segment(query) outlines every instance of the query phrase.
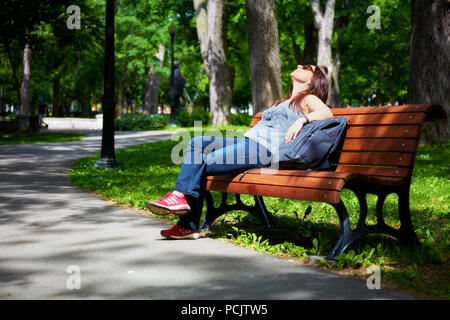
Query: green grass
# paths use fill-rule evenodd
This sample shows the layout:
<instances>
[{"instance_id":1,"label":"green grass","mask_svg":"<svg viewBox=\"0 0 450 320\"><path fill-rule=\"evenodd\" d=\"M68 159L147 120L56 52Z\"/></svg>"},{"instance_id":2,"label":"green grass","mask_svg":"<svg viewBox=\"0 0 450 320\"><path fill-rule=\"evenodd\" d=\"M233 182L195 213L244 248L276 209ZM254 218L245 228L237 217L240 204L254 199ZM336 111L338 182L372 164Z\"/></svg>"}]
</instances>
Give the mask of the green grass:
<instances>
[{"instance_id":1,"label":"green grass","mask_svg":"<svg viewBox=\"0 0 450 320\"><path fill-rule=\"evenodd\" d=\"M450 265L449 261L450 245L450 182L450 171L448 160L450 156L450 143L438 143L434 147L420 146L417 154L410 195L410 204L413 223L418 237L422 243L421 248L402 248L397 241L386 236L376 235L364 237L356 242L333 264L325 262L316 262L317 266L335 272L354 276L366 280L369 274L367 268L371 265L380 265L383 285L403 288L425 297L450 299ZM233 211L221 217L214 223L208 236L217 239L263 252L304 264L311 264L306 257L313 255L327 255L336 242L339 232L339 222L334 210L329 204L265 197L266 208L274 214L275 227L266 229L256 218L243 211ZM168 140L143 144L130 148L116 151L117 157L125 167L117 170L94 169L93 165L99 155L80 159L74 163L71 175L72 182L81 188L95 192L121 205L125 205L139 209L141 213L151 215L145 209L147 201L160 198L174 187L181 165L173 163L170 156L173 148L180 142ZM384 206L386 224L396 227L400 224L397 217L397 196L389 195ZM350 214L351 223L355 225L357 221L358 203L355 195L350 190L343 190L342 198ZM368 223L375 223L375 210L376 196L370 195L368 199L369 210ZM248 205L254 205L253 196L241 194L241 200ZM246 127L228 126L219 129L225 137L225 129L239 129L245 132ZM221 193L212 192L216 207L220 204ZM312 209L311 213L304 219L304 212L310 204ZM203 132L196 134L211 135L211 131L205 133L211 127L203 127ZM167 216L166 220L175 223L177 218ZM227 203L232 204L234 199L231 195ZM193 128L188 128L188 132L193 136Z\"/></svg>"},{"instance_id":2,"label":"green grass","mask_svg":"<svg viewBox=\"0 0 450 320\"><path fill-rule=\"evenodd\" d=\"M47 143L62 142L82 140L86 135L74 133L55 133L41 132L37 133L21 132L0 132L0 145L24 144L33 143Z\"/></svg>"}]
</instances>

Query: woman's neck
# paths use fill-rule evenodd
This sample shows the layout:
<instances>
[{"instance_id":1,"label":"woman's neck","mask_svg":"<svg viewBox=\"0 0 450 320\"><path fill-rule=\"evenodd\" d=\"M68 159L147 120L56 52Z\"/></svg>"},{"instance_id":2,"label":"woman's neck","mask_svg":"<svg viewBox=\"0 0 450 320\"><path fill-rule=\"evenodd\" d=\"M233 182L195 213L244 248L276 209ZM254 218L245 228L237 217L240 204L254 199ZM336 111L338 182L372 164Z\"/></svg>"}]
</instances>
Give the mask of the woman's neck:
<instances>
[{"instance_id":1,"label":"woman's neck","mask_svg":"<svg viewBox=\"0 0 450 320\"><path fill-rule=\"evenodd\" d=\"M300 93L308 89L309 83L301 82L296 82L296 80L293 84L293 88L291 96L289 100L291 100Z\"/></svg>"}]
</instances>

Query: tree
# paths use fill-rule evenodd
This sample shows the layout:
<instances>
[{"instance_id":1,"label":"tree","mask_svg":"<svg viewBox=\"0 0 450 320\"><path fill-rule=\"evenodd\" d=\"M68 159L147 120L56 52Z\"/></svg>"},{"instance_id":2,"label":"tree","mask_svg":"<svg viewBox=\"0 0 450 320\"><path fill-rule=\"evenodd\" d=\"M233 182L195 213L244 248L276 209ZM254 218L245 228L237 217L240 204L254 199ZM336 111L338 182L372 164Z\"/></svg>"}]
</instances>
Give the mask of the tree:
<instances>
[{"instance_id":1,"label":"tree","mask_svg":"<svg viewBox=\"0 0 450 320\"><path fill-rule=\"evenodd\" d=\"M422 103L433 103L443 105L450 117L450 81L449 77L450 63L450 3L446 0L412 0L412 26L410 50L409 79L409 85L408 92L409 102L413 104ZM447 140L450 136L449 123L449 119L443 121L439 121L435 126L429 126L425 127L423 137L425 142L431 143L438 139Z\"/></svg>"},{"instance_id":2,"label":"tree","mask_svg":"<svg viewBox=\"0 0 450 320\"><path fill-rule=\"evenodd\" d=\"M278 27L274 0L246 0L246 6L248 29L249 49L252 84L252 102L254 115L272 105L275 100L282 98L283 94L282 90L281 69Z\"/></svg>"},{"instance_id":3,"label":"tree","mask_svg":"<svg viewBox=\"0 0 450 320\"><path fill-rule=\"evenodd\" d=\"M334 74L336 71L336 66L333 60L331 47L334 28L335 4L335 0L327 0L325 6L325 11L321 10L320 0L311 0L311 6L314 16L315 22L315 26L318 31L318 42L317 65L326 69L328 78L330 82L330 88L327 103L333 106L339 106L340 104L339 99L337 78Z\"/></svg>"},{"instance_id":4,"label":"tree","mask_svg":"<svg viewBox=\"0 0 450 320\"><path fill-rule=\"evenodd\" d=\"M197 33L199 41L201 54L204 67L206 71L208 78L210 77L210 69L208 49L208 15L207 6L208 0L193 0L194 7L196 14L196 21Z\"/></svg>"},{"instance_id":5,"label":"tree","mask_svg":"<svg viewBox=\"0 0 450 320\"><path fill-rule=\"evenodd\" d=\"M225 5L223 0L208 0L208 53L210 69L210 85L209 90L210 98L211 124L214 126L225 125L231 122L232 93L234 76L234 68L227 62L226 55L226 35L223 31L223 24L225 12Z\"/></svg>"},{"instance_id":6,"label":"tree","mask_svg":"<svg viewBox=\"0 0 450 320\"><path fill-rule=\"evenodd\" d=\"M155 69L150 65L147 80L147 84L145 93L144 108L144 114L156 114L157 112L159 94L160 82L160 77L158 73ZM161 43L159 46L159 50L157 56L160 61L159 67L162 68L164 61L165 46Z\"/></svg>"},{"instance_id":7,"label":"tree","mask_svg":"<svg viewBox=\"0 0 450 320\"><path fill-rule=\"evenodd\" d=\"M225 2L222 0L193 0L196 17L197 34L199 41L201 54L204 67L209 80L209 91L211 118L211 124L215 126L229 124L231 121L231 113L230 109L232 105L234 74L234 68L227 62L227 43L226 32L224 32L225 10Z\"/></svg>"},{"instance_id":8,"label":"tree","mask_svg":"<svg viewBox=\"0 0 450 320\"><path fill-rule=\"evenodd\" d=\"M106 4L105 47L104 80L103 113L103 117L102 140L100 158L95 162L94 167L98 168L99 167L109 169L122 166L117 160L115 156L114 137L114 114L115 110L114 97L114 0L107 0Z\"/></svg>"}]
</instances>

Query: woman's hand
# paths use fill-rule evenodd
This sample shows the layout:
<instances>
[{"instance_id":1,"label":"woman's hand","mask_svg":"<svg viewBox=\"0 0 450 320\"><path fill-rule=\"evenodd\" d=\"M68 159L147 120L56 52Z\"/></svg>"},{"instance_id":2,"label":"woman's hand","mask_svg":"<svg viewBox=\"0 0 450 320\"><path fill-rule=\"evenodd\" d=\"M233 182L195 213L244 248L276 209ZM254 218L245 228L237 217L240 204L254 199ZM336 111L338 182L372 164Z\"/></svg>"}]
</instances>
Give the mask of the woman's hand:
<instances>
[{"instance_id":1,"label":"woman's hand","mask_svg":"<svg viewBox=\"0 0 450 320\"><path fill-rule=\"evenodd\" d=\"M300 131L303 127L303 126L306 122L305 116L304 118L303 116L298 119L291 125L287 131L285 138L285 143L288 143L297 136Z\"/></svg>"}]
</instances>

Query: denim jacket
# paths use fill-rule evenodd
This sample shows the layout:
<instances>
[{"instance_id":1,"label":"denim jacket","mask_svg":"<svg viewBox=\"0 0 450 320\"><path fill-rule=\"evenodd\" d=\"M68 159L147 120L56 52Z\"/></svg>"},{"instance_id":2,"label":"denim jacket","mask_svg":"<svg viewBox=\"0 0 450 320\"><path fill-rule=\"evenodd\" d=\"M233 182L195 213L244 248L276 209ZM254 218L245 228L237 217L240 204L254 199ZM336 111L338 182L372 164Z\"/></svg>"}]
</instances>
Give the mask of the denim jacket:
<instances>
[{"instance_id":1,"label":"denim jacket","mask_svg":"<svg viewBox=\"0 0 450 320\"><path fill-rule=\"evenodd\" d=\"M289 101L285 101L276 106L275 105L263 111L261 120L254 126L246 132L245 131L244 136L256 141L261 144L273 154L279 151L280 146L285 143L285 137L288 129L299 117L303 116L303 112L298 113L289 107Z\"/></svg>"}]
</instances>

